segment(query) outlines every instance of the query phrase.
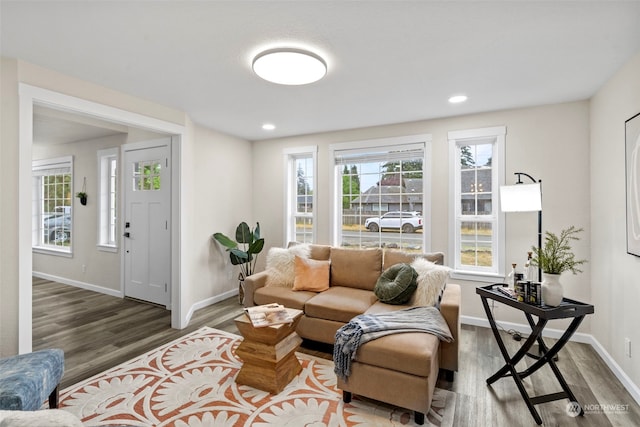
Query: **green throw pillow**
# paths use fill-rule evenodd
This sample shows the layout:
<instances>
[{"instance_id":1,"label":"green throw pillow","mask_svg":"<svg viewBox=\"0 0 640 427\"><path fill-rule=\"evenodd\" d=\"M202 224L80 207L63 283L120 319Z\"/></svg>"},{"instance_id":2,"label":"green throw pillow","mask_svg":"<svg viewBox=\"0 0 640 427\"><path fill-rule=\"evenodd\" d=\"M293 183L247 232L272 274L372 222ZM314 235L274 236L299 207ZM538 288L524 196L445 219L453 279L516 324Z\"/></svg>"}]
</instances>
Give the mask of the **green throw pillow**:
<instances>
[{"instance_id":1,"label":"green throw pillow","mask_svg":"<svg viewBox=\"0 0 640 427\"><path fill-rule=\"evenodd\" d=\"M379 300L385 303L398 305L407 303L417 288L417 284L416 280L418 275L414 268L407 264L402 263L393 265L382 273L377 282L374 289L374 293Z\"/></svg>"}]
</instances>

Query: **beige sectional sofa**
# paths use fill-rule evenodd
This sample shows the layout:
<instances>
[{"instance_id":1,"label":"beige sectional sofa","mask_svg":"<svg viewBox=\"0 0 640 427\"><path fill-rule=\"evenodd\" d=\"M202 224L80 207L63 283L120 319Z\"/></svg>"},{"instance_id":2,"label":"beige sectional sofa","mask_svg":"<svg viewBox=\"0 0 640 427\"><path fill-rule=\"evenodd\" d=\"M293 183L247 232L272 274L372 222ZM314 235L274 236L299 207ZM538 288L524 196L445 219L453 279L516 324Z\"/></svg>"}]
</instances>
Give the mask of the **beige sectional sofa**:
<instances>
[{"instance_id":1,"label":"beige sectional sofa","mask_svg":"<svg viewBox=\"0 0 640 427\"><path fill-rule=\"evenodd\" d=\"M390 249L350 249L319 245L310 245L309 259L329 261L329 288L321 292L294 290L288 287L274 285L269 269L246 278L244 305L251 306L277 302L288 307L300 309L304 312L296 331L303 338L333 345L337 330L356 316L365 313L380 313L410 307L411 303L403 305L386 304L378 300L374 292L377 279L384 270L397 263L410 263L419 256L441 265L445 256L441 253L421 254L412 254ZM458 370L458 340L460 329L459 315L461 294L459 285L447 283L440 301L440 311L447 323L454 339L451 343L441 342L434 335L416 332L389 335L361 345L351 366L351 374L346 381L338 378L338 385L344 392L344 400L349 401L353 393L403 407L415 411L417 422L423 421L424 416L429 410L439 370L444 370L449 380L453 380L453 372Z\"/></svg>"}]
</instances>

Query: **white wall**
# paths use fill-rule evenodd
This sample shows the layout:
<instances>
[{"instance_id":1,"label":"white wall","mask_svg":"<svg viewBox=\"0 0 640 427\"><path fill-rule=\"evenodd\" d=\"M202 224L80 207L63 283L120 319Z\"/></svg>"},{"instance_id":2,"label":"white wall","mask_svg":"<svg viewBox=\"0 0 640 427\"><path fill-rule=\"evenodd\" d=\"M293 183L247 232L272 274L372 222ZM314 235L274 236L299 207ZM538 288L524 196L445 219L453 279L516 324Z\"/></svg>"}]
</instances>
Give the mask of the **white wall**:
<instances>
[{"instance_id":1,"label":"white wall","mask_svg":"<svg viewBox=\"0 0 640 427\"><path fill-rule=\"evenodd\" d=\"M557 232L571 225L586 228L581 241L574 246L579 258L589 258L590 233L589 154L589 101L576 102L401 124L265 141L254 142L254 209L256 220L260 220L267 247L284 245L283 206L284 190L283 149L287 147L318 145L318 186L317 191L318 243L330 243L329 216L329 197L330 175L328 154L329 145L334 143L385 137L418 134L432 134L432 227L431 250L448 252L449 200L449 174L447 132L451 131L503 125L507 127L506 146L506 172L508 183L515 183L513 172L525 172L543 181L544 228ZM507 266L513 262L523 265L530 246L537 243L537 213L532 213L508 214L506 233ZM563 275L566 296L584 301L590 300L590 262L579 276ZM475 287L485 283L463 282L462 315L486 319L479 297L475 293ZM504 306L497 305L496 316L500 320L527 324L522 314ZM580 330L588 331L590 322L586 320ZM556 321L550 327L561 327Z\"/></svg>"},{"instance_id":2,"label":"white wall","mask_svg":"<svg viewBox=\"0 0 640 427\"><path fill-rule=\"evenodd\" d=\"M0 201L0 281L0 356L15 354L17 347L18 313L18 230L16 226L19 217L18 206L18 192L17 183L19 150L18 143L18 108L17 61L11 59L1 58L0 81L0 112L1 116L0 137Z\"/></svg>"},{"instance_id":3,"label":"white wall","mask_svg":"<svg viewBox=\"0 0 640 427\"><path fill-rule=\"evenodd\" d=\"M221 232L234 237L236 227L241 221L252 222L253 203L251 197L252 191L251 186L253 175L251 168L251 142L220 133L195 124L192 126L194 143L188 154L183 153L190 167L185 173L192 184L191 188L185 189L185 197L182 201L190 206L184 212L188 230L183 230L191 243L188 254L184 257L183 269L189 270L190 280L188 297L190 301L189 309L191 314L194 310L229 297L237 292L238 267L231 265L227 254L212 238L212 233Z\"/></svg>"},{"instance_id":4,"label":"white wall","mask_svg":"<svg viewBox=\"0 0 640 427\"><path fill-rule=\"evenodd\" d=\"M640 327L640 310L638 305L640 301L640 258L626 253L625 155L625 121L640 112L640 54L638 54L606 83L592 99L590 111L591 117L591 149L592 155L590 181L591 186L592 244L591 249L592 269L592 301L595 306L595 312L592 323L592 334L627 374L635 384L640 384ZM632 339L632 358L626 357L624 349L624 338Z\"/></svg>"},{"instance_id":5,"label":"white wall","mask_svg":"<svg viewBox=\"0 0 640 427\"><path fill-rule=\"evenodd\" d=\"M84 177L86 178L88 199L85 206L81 205L78 198L73 197L73 219L72 234L73 254L72 258L40 253L33 253L33 270L36 275L44 275L53 279L62 278L76 283L81 286L114 295L120 293L120 253L102 251L97 248L98 238L98 222L99 176L97 150L121 146L127 139L126 133L92 140L61 144L33 144L33 160L40 160L73 155L73 188L74 194L82 189Z\"/></svg>"}]
</instances>

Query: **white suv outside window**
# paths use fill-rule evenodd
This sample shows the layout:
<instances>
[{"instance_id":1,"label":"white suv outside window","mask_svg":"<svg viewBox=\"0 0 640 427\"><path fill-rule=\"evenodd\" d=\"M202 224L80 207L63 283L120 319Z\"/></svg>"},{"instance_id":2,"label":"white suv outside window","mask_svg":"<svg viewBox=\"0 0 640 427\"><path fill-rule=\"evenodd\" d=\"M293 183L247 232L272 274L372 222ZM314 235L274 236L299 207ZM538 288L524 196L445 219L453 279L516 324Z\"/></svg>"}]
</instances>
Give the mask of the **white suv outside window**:
<instances>
[{"instance_id":1,"label":"white suv outside window","mask_svg":"<svg viewBox=\"0 0 640 427\"><path fill-rule=\"evenodd\" d=\"M405 233L412 233L419 229L423 229L423 220L419 212L415 211L411 212L389 212L379 217L366 218L365 223L365 227L372 232L377 232L383 229L400 229Z\"/></svg>"}]
</instances>

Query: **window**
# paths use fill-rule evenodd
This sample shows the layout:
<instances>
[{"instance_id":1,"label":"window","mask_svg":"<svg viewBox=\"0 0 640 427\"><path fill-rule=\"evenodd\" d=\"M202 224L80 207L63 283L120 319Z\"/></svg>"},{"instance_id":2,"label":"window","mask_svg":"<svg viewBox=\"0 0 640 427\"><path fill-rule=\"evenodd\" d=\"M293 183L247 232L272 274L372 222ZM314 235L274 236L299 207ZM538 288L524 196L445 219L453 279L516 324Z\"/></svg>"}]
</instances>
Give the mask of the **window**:
<instances>
[{"instance_id":1,"label":"window","mask_svg":"<svg viewBox=\"0 0 640 427\"><path fill-rule=\"evenodd\" d=\"M118 148L97 151L99 178L98 235L98 248L105 250L114 250L117 246L116 231L117 233L117 212L118 182L117 178L118 168Z\"/></svg>"},{"instance_id":2,"label":"window","mask_svg":"<svg viewBox=\"0 0 640 427\"><path fill-rule=\"evenodd\" d=\"M333 244L337 246L362 248L375 247L387 247L419 252L430 250L430 221L428 217L430 210L430 135L425 135L411 136L331 145L334 171L333 201Z\"/></svg>"},{"instance_id":3,"label":"window","mask_svg":"<svg viewBox=\"0 0 640 427\"><path fill-rule=\"evenodd\" d=\"M316 225L315 214L316 160L317 146L289 149L285 150L287 169L287 186L285 238L285 242L315 243L315 229Z\"/></svg>"},{"instance_id":4,"label":"window","mask_svg":"<svg viewBox=\"0 0 640 427\"><path fill-rule=\"evenodd\" d=\"M66 254L71 254L72 220L73 182L72 167L73 158L67 157L45 160L32 161L33 190L32 203L32 245L35 250Z\"/></svg>"},{"instance_id":5,"label":"window","mask_svg":"<svg viewBox=\"0 0 640 427\"><path fill-rule=\"evenodd\" d=\"M157 191L161 189L161 181L162 159L157 160L141 161L133 163L133 191Z\"/></svg>"},{"instance_id":6,"label":"window","mask_svg":"<svg viewBox=\"0 0 640 427\"><path fill-rule=\"evenodd\" d=\"M489 277L501 276L504 269L504 227L503 214L499 213L498 198L499 185L504 182L504 150L506 127L496 127L473 130L450 132L448 136L450 147L450 165L452 189L451 211L455 215L450 228L450 249L456 274L466 274Z\"/></svg>"}]
</instances>

